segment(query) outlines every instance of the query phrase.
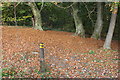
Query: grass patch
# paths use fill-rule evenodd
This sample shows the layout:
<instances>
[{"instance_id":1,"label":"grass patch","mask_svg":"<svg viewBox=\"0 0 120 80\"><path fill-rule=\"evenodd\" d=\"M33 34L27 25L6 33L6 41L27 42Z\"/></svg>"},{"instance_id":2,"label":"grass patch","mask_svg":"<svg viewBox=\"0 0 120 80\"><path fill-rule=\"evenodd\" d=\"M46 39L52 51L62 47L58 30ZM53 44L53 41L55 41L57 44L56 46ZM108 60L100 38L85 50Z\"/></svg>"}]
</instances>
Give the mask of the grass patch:
<instances>
[{"instance_id":1,"label":"grass patch","mask_svg":"<svg viewBox=\"0 0 120 80\"><path fill-rule=\"evenodd\" d=\"M88 54L96 54L94 51L90 50Z\"/></svg>"},{"instance_id":2,"label":"grass patch","mask_svg":"<svg viewBox=\"0 0 120 80\"><path fill-rule=\"evenodd\" d=\"M92 50L91 50L87 53L72 53L75 54L97 54Z\"/></svg>"},{"instance_id":3,"label":"grass patch","mask_svg":"<svg viewBox=\"0 0 120 80\"><path fill-rule=\"evenodd\" d=\"M112 50L113 52L117 52L119 50Z\"/></svg>"},{"instance_id":4,"label":"grass patch","mask_svg":"<svg viewBox=\"0 0 120 80\"><path fill-rule=\"evenodd\" d=\"M103 51L108 51L109 50L115 52L119 51L118 50L114 50L110 49L112 50L108 49L103 49Z\"/></svg>"},{"instance_id":5,"label":"grass patch","mask_svg":"<svg viewBox=\"0 0 120 80\"><path fill-rule=\"evenodd\" d=\"M85 54L97 54L92 50L91 50L87 53L82 53Z\"/></svg>"},{"instance_id":6,"label":"grass patch","mask_svg":"<svg viewBox=\"0 0 120 80\"><path fill-rule=\"evenodd\" d=\"M111 60L120 60L120 59L116 59L118 58L114 59Z\"/></svg>"},{"instance_id":7,"label":"grass patch","mask_svg":"<svg viewBox=\"0 0 120 80\"><path fill-rule=\"evenodd\" d=\"M15 68L3 68L2 71L2 77L9 77L14 78L14 74L15 75L18 73L13 69Z\"/></svg>"},{"instance_id":8,"label":"grass patch","mask_svg":"<svg viewBox=\"0 0 120 80\"><path fill-rule=\"evenodd\" d=\"M103 49L103 51L108 51L108 49Z\"/></svg>"}]
</instances>

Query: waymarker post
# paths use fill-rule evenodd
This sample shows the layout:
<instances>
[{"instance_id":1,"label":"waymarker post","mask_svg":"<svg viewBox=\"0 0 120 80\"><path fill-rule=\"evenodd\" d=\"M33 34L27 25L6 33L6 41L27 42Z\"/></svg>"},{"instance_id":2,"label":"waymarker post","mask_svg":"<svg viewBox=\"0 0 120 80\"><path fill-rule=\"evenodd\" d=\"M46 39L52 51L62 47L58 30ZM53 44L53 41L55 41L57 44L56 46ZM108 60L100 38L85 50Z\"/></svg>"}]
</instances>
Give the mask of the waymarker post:
<instances>
[{"instance_id":1,"label":"waymarker post","mask_svg":"<svg viewBox=\"0 0 120 80\"><path fill-rule=\"evenodd\" d=\"M40 43L39 45L41 46L39 46L40 52L40 72L43 73L47 70L46 69L44 58L44 43Z\"/></svg>"}]
</instances>

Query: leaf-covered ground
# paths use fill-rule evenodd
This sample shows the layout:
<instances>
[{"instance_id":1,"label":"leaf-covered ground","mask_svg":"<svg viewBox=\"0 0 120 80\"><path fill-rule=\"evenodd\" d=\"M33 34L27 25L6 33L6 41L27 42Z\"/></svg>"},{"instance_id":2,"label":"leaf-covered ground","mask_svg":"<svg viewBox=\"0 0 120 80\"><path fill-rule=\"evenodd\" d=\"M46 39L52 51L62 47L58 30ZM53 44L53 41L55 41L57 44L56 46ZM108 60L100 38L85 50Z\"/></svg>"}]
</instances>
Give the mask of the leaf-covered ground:
<instances>
[{"instance_id":1,"label":"leaf-covered ground","mask_svg":"<svg viewBox=\"0 0 120 80\"><path fill-rule=\"evenodd\" d=\"M40 77L59 78L117 78L118 74L118 60L119 62L118 55L118 45L117 41L112 41L112 48L111 50L103 49L102 47L104 43L104 40L97 40L90 38L81 38L77 36L73 36L73 33L56 31L43 31L35 30L31 28L11 27L3 27L2 29L1 27L2 35L2 54L3 58L2 60L3 74L3 78L9 77L16 78L42 78ZM45 47L45 61L48 68L46 72L47 73L41 73L39 72L40 68L39 55L34 53L39 53L39 42L43 42Z\"/></svg>"}]
</instances>

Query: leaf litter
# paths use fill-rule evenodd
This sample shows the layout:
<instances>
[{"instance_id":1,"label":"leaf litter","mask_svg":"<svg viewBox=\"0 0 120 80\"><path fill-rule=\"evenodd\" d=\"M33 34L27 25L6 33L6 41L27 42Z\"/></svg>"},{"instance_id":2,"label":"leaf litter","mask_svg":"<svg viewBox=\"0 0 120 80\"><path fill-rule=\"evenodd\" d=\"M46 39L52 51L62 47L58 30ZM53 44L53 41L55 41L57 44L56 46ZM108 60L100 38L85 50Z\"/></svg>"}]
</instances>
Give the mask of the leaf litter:
<instances>
[{"instance_id":1,"label":"leaf litter","mask_svg":"<svg viewBox=\"0 0 120 80\"><path fill-rule=\"evenodd\" d=\"M104 40L97 40L90 38L82 38L78 36L74 36L71 34L74 34L69 32L55 31L49 31L51 30L45 31L35 30L31 28L24 28L8 27L6 26L2 28L2 41L3 51L2 53L3 57L3 61L2 65L3 69L3 78L13 78L11 77L20 78L20 77L27 78L36 78L47 77L58 78L56 77L63 78L112 78L110 77L117 78L118 76L118 60L119 62L118 55L118 45L117 41L112 41L112 49L114 50L107 50L100 47L104 44ZM39 57L39 43L40 43L43 42L45 46L44 51L45 49L45 61L49 69L45 73L41 73L39 72L40 68Z\"/></svg>"}]
</instances>

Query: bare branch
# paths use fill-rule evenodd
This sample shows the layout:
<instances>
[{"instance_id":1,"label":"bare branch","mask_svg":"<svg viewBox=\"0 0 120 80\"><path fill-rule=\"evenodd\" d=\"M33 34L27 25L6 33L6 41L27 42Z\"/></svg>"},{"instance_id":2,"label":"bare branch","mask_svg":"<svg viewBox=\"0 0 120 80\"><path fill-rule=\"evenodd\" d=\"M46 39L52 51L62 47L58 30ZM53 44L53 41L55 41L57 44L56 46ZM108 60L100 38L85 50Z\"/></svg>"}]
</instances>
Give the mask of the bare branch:
<instances>
[{"instance_id":1,"label":"bare branch","mask_svg":"<svg viewBox=\"0 0 120 80\"><path fill-rule=\"evenodd\" d=\"M42 0L42 4L40 9L40 13L42 11L44 4L44 0Z\"/></svg>"},{"instance_id":2,"label":"bare branch","mask_svg":"<svg viewBox=\"0 0 120 80\"><path fill-rule=\"evenodd\" d=\"M92 23L92 25L94 25L94 21L92 20L91 15L94 11L95 10L95 6L94 9L91 11L90 11L85 3L83 2L87 11L88 11L88 16Z\"/></svg>"},{"instance_id":3,"label":"bare branch","mask_svg":"<svg viewBox=\"0 0 120 80\"><path fill-rule=\"evenodd\" d=\"M56 4L52 3L55 5L60 8L67 9L73 6L75 3L73 3L70 5L66 7L60 6Z\"/></svg>"},{"instance_id":4,"label":"bare branch","mask_svg":"<svg viewBox=\"0 0 120 80\"><path fill-rule=\"evenodd\" d=\"M22 2L17 2L19 3L14 6L15 7L16 7Z\"/></svg>"}]
</instances>

